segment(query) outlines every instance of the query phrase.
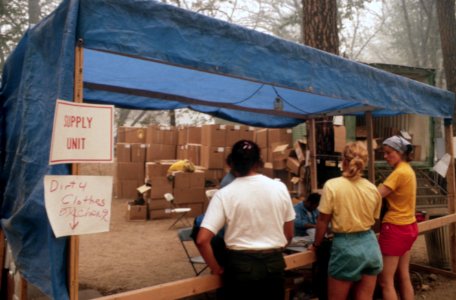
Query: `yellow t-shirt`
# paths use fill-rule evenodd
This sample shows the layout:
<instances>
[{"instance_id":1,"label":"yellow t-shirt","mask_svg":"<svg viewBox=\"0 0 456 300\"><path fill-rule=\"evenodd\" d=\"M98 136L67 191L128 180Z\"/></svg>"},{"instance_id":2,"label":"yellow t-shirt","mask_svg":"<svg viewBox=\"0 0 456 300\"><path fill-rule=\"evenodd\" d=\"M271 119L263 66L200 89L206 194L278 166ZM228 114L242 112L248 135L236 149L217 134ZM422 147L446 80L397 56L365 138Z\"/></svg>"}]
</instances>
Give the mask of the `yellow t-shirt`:
<instances>
[{"instance_id":1,"label":"yellow t-shirt","mask_svg":"<svg viewBox=\"0 0 456 300\"><path fill-rule=\"evenodd\" d=\"M323 188L322 195L318 209L322 213L332 215L331 223L333 232L344 233L357 232L369 230L371 227L380 216L381 202L381 196L374 184L364 178L360 178L356 180L351 180L344 177L338 177L327 181Z\"/></svg>"},{"instance_id":2,"label":"yellow t-shirt","mask_svg":"<svg viewBox=\"0 0 456 300\"><path fill-rule=\"evenodd\" d=\"M400 162L390 175L386 179L383 184L385 186L393 191L386 197L388 209L382 221L398 225L406 225L416 222L415 214L416 206L416 191L417 185L415 172L409 164L405 162Z\"/></svg>"}]
</instances>

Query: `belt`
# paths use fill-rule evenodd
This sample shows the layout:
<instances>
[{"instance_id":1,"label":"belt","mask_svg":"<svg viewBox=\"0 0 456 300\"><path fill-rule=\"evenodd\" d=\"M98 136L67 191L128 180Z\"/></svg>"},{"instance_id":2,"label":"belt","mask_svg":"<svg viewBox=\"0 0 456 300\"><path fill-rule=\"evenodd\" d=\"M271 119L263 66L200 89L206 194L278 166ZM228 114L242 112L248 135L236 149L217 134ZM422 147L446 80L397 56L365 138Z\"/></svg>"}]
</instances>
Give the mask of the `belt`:
<instances>
[{"instance_id":1,"label":"belt","mask_svg":"<svg viewBox=\"0 0 456 300\"><path fill-rule=\"evenodd\" d=\"M230 251L242 253L251 254L269 254L283 252L284 249L282 248L274 248L270 249L262 249L257 250L255 249L243 250L239 250L227 249Z\"/></svg>"}]
</instances>

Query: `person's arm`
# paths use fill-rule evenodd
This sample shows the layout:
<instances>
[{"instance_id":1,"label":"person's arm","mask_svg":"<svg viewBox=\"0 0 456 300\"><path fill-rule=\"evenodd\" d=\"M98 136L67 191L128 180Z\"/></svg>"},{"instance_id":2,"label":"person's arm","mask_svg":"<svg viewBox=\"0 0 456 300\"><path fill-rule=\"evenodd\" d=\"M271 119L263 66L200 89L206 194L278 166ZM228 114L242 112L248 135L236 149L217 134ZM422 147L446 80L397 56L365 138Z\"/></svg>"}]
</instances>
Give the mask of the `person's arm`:
<instances>
[{"instance_id":1,"label":"person's arm","mask_svg":"<svg viewBox=\"0 0 456 300\"><path fill-rule=\"evenodd\" d=\"M203 227L201 227L198 234L196 242L197 247L202 256L207 264L211 270L212 274L219 275L223 273L223 269L218 263L214 255L213 250L211 245L211 241L214 236L214 233L207 229Z\"/></svg>"},{"instance_id":2,"label":"person's arm","mask_svg":"<svg viewBox=\"0 0 456 300\"><path fill-rule=\"evenodd\" d=\"M312 250L316 249L315 248L320 246L324 238L325 234L327 231L329 222L331 221L332 215L333 214L325 214L320 212L320 213L317 220L316 229L315 239L313 245L308 249Z\"/></svg>"},{"instance_id":3,"label":"person's arm","mask_svg":"<svg viewBox=\"0 0 456 300\"><path fill-rule=\"evenodd\" d=\"M287 240L287 244L288 246L291 242L294 235L294 222L293 220L291 221L285 222L283 228L284 226L284 234Z\"/></svg>"},{"instance_id":4,"label":"person's arm","mask_svg":"<svg viewBox=\"0 0 456 300\"><path fill-rule=\"evenodd\" d=\"M386 186L382 184L378 186L378 190L381 195L382 198L384 198L388 196L388 195L392 193L392 190Z\"/></svg>"}]
</instances>

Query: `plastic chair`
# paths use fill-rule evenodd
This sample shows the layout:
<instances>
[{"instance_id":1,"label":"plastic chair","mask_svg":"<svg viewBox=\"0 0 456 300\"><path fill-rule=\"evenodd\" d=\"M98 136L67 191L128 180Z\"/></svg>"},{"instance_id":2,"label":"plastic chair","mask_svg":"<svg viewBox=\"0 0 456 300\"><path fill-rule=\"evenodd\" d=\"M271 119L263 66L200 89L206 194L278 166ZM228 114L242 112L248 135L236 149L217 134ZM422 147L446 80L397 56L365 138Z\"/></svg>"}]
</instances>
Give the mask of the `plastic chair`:
<instances>
[{"instance_id":1,"label":"plastic chair","mask_svg":"<svg viewBox=\"0 0 456 300\"><path fill-rule=\"evenodd\" d=\"M169 228L170 229L175 226L178 222L180 222L186 227L191 225L185 218L187 214L191 211L191 208L182 208L175 204L174 200L174 196L170 193L166 193L165 195L164 193L164 197L169 203L171 208L165 209L165 213L170 214L176 217L176 219L171 225Z\"/></svg>"},{"instance_id":2,"label":"plastic chair","mask_svg":"<svg viewBox=\"0 0 456 300\"><path fill-rule=\"evenodd\" d=\"M199 256L191 256L189 249L187 247L187 243L191 242L194 243L193 239L191 237L192 227L187 227L189 228L184 228L178 229L178 236L181 243L184 249L188 259L194 271L196 276L197 276L203 272L208 266L204 260L202 256L198 255ZM199 265L201 267L196 267Z\"/></svg>"}]
</instances>

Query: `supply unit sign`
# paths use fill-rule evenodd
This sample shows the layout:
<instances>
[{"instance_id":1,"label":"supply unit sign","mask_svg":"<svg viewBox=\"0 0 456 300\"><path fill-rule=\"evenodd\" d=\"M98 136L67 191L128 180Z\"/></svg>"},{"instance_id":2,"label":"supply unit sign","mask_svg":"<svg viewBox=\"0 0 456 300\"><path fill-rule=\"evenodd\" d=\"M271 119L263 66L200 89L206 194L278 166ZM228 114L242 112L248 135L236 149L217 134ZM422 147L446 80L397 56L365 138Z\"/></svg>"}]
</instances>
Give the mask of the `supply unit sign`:
<instances>
[{"instance_id":1,"label":"supply unit sign","mask_svg":"<svg viewBox=\"0 0 456 300\"><path fill-rule=\"evenodd\" d=\"M45 206L49 221L56 237L103 232L109 231L111 212L112 186L113 181L112 176L50 176L45 176L44 182L45 196Z\"/></svg>"},{"instance_id":2,"label":"supply unit sign","mask_svg":"<svg viewBox=\"0 0 456 300\"><path fill-rule=\"evenodd\" d=\"M97 105L57 100L56 105L51 145L50 164L71 163L95 163L104 162L108 163L113 162L113 126L114 106L110 105Z\"/></svg>"}]
</instances>

